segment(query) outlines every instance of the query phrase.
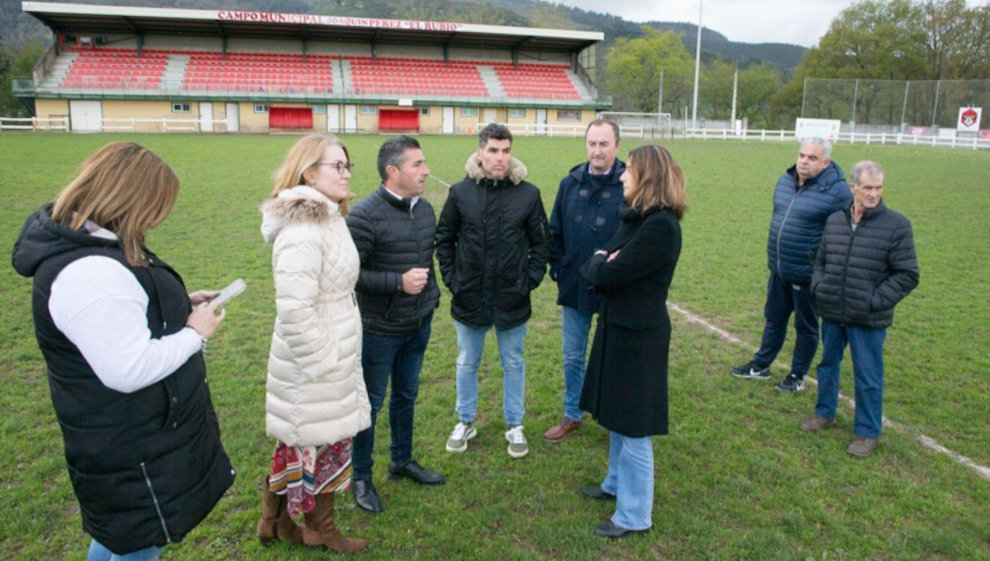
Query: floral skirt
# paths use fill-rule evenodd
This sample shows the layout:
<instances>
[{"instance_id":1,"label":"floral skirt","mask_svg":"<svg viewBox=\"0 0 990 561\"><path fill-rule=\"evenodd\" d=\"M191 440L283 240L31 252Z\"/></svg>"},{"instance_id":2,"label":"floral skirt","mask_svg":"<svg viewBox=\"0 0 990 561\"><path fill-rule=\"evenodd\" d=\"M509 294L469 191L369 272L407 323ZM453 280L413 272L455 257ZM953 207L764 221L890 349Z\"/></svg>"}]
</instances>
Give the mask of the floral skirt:
<instances>
[{"instance_id":1,"label":"floral skirt","mask_svg":"<svg viewBox=\"0 0 990 561\"><path fill-rule=\"evenodd\" d=\"M349 489L351 474L351 456L352 442L349 438L332 444L317 446L290 446L277 441L272 457L270 473L268 479L269 490L274 493L287 496L287 511L292 516L311 511L315 506L315 496Z\"/></svg>"}]
</instances>

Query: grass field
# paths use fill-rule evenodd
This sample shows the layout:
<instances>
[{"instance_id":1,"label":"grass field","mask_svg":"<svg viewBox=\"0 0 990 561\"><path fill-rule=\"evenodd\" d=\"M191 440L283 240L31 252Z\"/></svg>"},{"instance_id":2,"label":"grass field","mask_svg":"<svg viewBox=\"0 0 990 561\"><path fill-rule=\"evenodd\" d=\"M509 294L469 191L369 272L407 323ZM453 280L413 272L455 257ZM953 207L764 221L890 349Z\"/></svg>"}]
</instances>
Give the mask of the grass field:
<instances>
[{"instance_id":1,"label":"grass field","mask_svg":"<svg viewBox=\"0 0 990 561\"><path fill-rule=\"evenodd\" d=\"M559 312L555 287L547 281L537 289L526 349L528 370L526 430L532 450L522 461L507 457L502 431L500 365L490 339L481 373L479 433L466 454L447 454L443 444L453 424L455 336L444 294L423 371L415 438L415 457L448 476L448 485L433 489L387 480L388 442L387 407L379 422L375 480L387 510L376 518L356 510L349 495L339 499L338 520L346 532L369 539L372 548L361 559L713 559L847 560L990 559L990 480L917 442L922 434L986 467L990 461L990 153L886 146L838 145L832 157L847 169L858 159L876 159L888 169L886 203L913 220L922 283L899 307L887 340L885 414L904 428L884 432L878 452L862 461L844 453L851 436L852 410L840 408L838 428L813 436L796 428L813 411L816 389L780 397L770 383L735 380L726 373L729 365L747 360L760 339L766 268L765 248L772 184L796 156L797 145L672 141L666 144L687 172L690 209L683 222L684 249L669 299L746 342L730 343L674 313L670 377L671 435L655 439L656 465L654 528L650 533L614 544L592 536L591 529L610 513L608 506L579 498L580 486L601 481L607 462L607 433L592 421L560 445L544 443L539 435L562 416ZM211 341L206 360L226 447L240 473L229 494L183 544L167 548L164 560L305 560L326 558L328 553L276 545L263 550L254 537L259 491L273 442L263 433L265 367L274 312L269 249L260 238L258 205L271 189L271 177L295 136L70 135L0 134L0 241L9 249L25 217L59 191L83 159L109 140L137 140L172 163L184 185L172 216L149 236L149 246L181 271L190 289L219 288L237 276L245 278L250 289L228 306L228 318ZM80 529L78 510L65 470L61 441L31 323L30 281L0 267L0 559L84 559L88 539ZM550 210L559 178L585 155L580 140L518 138L513 151L525 161ZM422 137L433 176L450 184L463 176L463 162L475 145L472 138ZM381 136L344 137L357 167L351 187L360 198L378 186L373 161ZM427 196L439 211L447 190L442 181L429 181ZM853 395L848 358L843 368L842 393ZM774 368L775 381L786 373L786 365ZM626 141L621 157L639 143ZM780 357L789 361L790 340Z\"/></svg>"}]
</instances>

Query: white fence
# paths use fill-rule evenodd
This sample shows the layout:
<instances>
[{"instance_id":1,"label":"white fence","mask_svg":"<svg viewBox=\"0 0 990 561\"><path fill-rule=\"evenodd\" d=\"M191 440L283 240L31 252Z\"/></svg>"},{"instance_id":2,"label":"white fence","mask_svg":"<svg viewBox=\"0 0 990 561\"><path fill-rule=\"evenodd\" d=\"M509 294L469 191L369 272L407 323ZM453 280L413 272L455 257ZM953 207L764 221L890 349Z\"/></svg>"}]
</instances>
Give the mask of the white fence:
<instances>
[{"instance_id":1,"label":"white fence","mask_svg":"<svg viewBox=\"0 0 990 561\"><path fill-rule=\"evenodd\" d=\"M203 128L204 122L199 119L158 118L154 119L124 118L122 119L102 119L100 128L96 130L88 130L84 132L135 132L152 133L185 132L205 132ZM17 130L48 131L70 131L70 122L68 117L58 117L45 119L37 118L16 118L0 117L0 131ZM212 132L227 132L227 120L212 120Z\"/></svg>"},{"instance_id":2,"label":"white fence","mask_svg":"<svg viewBox=\"0 0 990 561\"><path fill-rule=\"evenodd\" d=\"M551 124L515 124L501 123L508 127L514 135L523 136L542 136L584 138L588 124L569 125ZM649 131L644 126L620 126L621 138L649 138Z\"/></svg>"},{"instance_id":3,"label":"white fence","mask_svg":"<svg viewBox=\"0 0 990 561\"><path fill-rule=\"evenodd\" d=\"M852 144L885 144L969 149L976 150L990 150L990 139L930 136L883 132L849 133L838 134L837 142ZM187 132L204 132L204 121L197 119L148 119L102 119L101 132L146 132L150 133ZM706 140L734 140L748 142L797 142L795 131L789 130L685 129L681 135L673 134L682 138ZM506 124L514 134L521 136L542 136L582 138L587 125L531 124ZM14 118L0 117L0 130L70 131L69 117L43 119L37 118ZM653 131L643 126L621 126L621 138L654 139ZM228 132L226 120L212 120L212 132Z\"/></svg>"},{"instance_id":4,"label":"white fence","mask_svg":"<svg viewBox=\"0 0 990 561\"><path fill-rule=\"evenodd\" d=\"M0 131L9 130L55 131L69 131L69 121L67 117L45 119L35 118L14 118L0 117Z\"/></svg>"},{"instance_id":5,"label":"white fence","mask_svg":"<svg viewBox=\"0 0 990 561\"><path fill-rule=\"evenodd\" d=\"M928 136L894 133L860 133L850 132L838 134L836 142L852 144L884 144L957 148L977 150L990 150L990 139ZM707 140L732 140L756 142L779 141L798 141L794 130L748 130L740 132L727 129L685 129L683 138Z\"/></svg>"}]
</instances>

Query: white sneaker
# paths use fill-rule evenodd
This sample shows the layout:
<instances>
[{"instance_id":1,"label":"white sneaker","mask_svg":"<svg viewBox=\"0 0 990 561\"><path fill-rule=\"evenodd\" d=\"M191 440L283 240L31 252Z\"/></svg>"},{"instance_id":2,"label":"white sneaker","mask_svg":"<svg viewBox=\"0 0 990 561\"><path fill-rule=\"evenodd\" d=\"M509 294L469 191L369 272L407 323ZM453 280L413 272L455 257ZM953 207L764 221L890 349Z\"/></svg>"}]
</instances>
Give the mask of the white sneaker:
<instances>
[{"instance_id":1,"label":"white sneaker","mask_svg":"<svg viewBox=\"0 0 990 561\"><path fill-rule=\"evenodd\" d=\"M505 433L505 437L509 444L507 448L508 454L514 458L521 458L527 455L529 451L528 443L523 433L523 425L518 425L511 428Z\"/></svg>"},{"instance_id":2,"label":"white sneaker","mask_svg":"<svg viewBox=\"0 0 990 561\"><path fill-rule=\"evenodd\" d=\"M477 431L472 423L458 422L447 441L446 446L446 451L451 452L460 453L466 451L469 440L477 436Z\"/></svg>"}]
</instances>

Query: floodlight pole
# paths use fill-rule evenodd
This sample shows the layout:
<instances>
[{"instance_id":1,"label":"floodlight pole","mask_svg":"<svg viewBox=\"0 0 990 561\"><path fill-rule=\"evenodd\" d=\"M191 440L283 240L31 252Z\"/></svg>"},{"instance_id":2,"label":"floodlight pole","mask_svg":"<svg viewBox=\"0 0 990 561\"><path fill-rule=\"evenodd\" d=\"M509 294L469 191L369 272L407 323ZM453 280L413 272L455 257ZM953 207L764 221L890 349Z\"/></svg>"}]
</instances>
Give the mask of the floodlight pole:
<instances>
[{"instance_id":1,"label":"floodlight pole","mask_svg":"<svg viewBox=\"0 0 990 561\"><path fill-rule=\"evenodd\" d=\"M662 126L661 118L662 110L663 97L664 77L664 71L662 68L660 71L659 85L658 108L657 112L658 116L658 127Z\"/></svg>"},{"instance_id":2,"label":"floodlight pole","mask_svg":"<svg viewBox=\"0 0 990 561\"><path fill-rule=\"evenodd\" d=\"M736 124L735 126L736 118L737 101L738 81L738 68L736 68L734 74L733 86L732 103L731 111L730 128L734 130L736 129Z\"/></svg>"},{"instance_id":3,"label":"floodlight pole","mask_svg":"<svg viewBox=\"0 0 990 561\"><path fill-rule=\"evenodd\" d=\"M699 0L699 15L696 46L696 60L694 80L692 118L692 128L697 130L697 116L698 94L699 84L700 62L700 53L702 26L702 12L703 0Z\"/></svg>"}]
</instances>

